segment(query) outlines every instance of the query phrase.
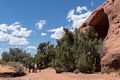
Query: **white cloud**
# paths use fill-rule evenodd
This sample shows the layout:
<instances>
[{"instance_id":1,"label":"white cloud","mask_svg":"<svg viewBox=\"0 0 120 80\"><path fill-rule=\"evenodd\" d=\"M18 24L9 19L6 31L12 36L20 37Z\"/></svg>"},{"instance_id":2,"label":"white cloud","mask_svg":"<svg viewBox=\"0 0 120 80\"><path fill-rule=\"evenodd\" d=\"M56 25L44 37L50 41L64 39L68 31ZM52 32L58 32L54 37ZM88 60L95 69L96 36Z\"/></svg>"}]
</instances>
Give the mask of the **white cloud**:
<instances>
[{"instance_id":1,"label":"white cloud","mask_svg":"<svg viewBox=\"0 0 120 80\"><path fill-rule=\"evenodd\" d=\"M79 7L81 6L77 6L76 12L81 13L82 13L83 10L88 11L87 7L85 6Z\"/></svg>"},{"instance_id":2,"label":"white cloud","mask_svg":"<svg viewBox=\"0 0 120 80\"><path fill-rule=\"evenodd\" d=\"M8 28L7 24L1 24L0 27L0 31L5 31L6 32Z\"/></svg>"},{"instance_id":3,"label":"white cloud","mask_svg":"<svg viewBox=\"0 0 120 80\"><path fill-rule=\"evenodd\" d=\"M28 30L27 28L23 28L19 22L16 22L10 25L6 24L0 24L0 41L7 41L9 44L14 45L28 45L29 43L27 39L27 36L28 38L31 34L32 30Z\"/></svg>"},{"instance_id":4,"label":"white cloud","mask_svg":"<svg viewBox=\"0 0 120 80\"><path fill-rule=\"evenodd\" d=\"M9 40L9 44L14 45L28 45L29 43L27 39L25 38L20 38L12 36L11 37Z\"/></svg>"},{"instance_id":5,"label":"white cloud","mask_svg":"<svg viewBox=\"0 0 120 80\"><path fill-rule=\"evenodd\" d=\"M13 31L21 27L21 26L20 22L16 22L10 25L9 25L8 29L10 30L14 30ZM6 23L6 25L7 25L7 24Z\"/></svg>"},{"instance_id":6,"label":"white cloud","mask_svg":"<svg viewBox=\"0 0 120 80\"><path fill-rule=\"evenodd\" d=\"M36 50L38 48L35 46L28 46L27 49L32 49Z\"/></svg>"},{"instance_id":7,"label":"white cloud","mask_svg":"<svg viewBox=\"0 0 120 80\"><path fill-rule=\"evenodd\" d=\"M46 20L39 20L36 24L36 25L38 29L42 29L46 24Z\"/></svg>"},{"instance_id":8,"label":"white cloud","mask_svg":"<svg viewBox=\"0 0 120 80\"><path fill-rule=\"evenodd\" d=\"M44 33L41 33L41 36L46 36L48 34Z\"/></svg>"},{"instance_id":9,"label":"white cloud","mask_svg":"<svg viewBox=\"0 0 120 80\"><path fill-rule=\"evenodd\" d=\"M81 6L77 6L77 8L69 11L67 17L66 17L68 21L68 22L73 23L68 27L67 28L71 30L69 31L74 31L75 28L79 28L90 15L91 15L92 11L88 10L86 6L82 6L81 8ZM53 32L53 33L50 37L54 39L58 39L62 38L64 34L63 27L59 27L61 28L57 28L53 29L47 31L49 32Z\"/></svg>"},{"instance_id":10,"label":"white cloud","mask_svg":"<svg viewBox=\"0 0 120 80\"><path fill-rule=\"evenodd\" d=\"M20 27L20 30L16 30L12 32L13 37L14 36L18 36L19 38L19 36L26 37L30 36L30 32L31 34L32 30L27 30L27 28L24 28Z\"/></svg>"},{"instance_id":11,"label":"white cloud","mask_svg":"<svg viewBox=\"0 0 120 80\"><path fill-rule=\"evenodd\" d=\"M90 15L91 15L92 11L88 10L86 6L81 6L83 7L78 6L77 8L72 10L68 12L67 18L68 22L72 22L71 26L67 28L69 28L71 31L74 31L75 28L79 28ZM48 30L48 32L54 32L50 37L54 39L61 39L59 38L63 37L64 34L63 27L59 27L61 28L51 29L53 30Z\"/></svg>"},{"instance_id":12,"label":"white cloud","mask_svg":"<svg viewBox=\"0 0 120 80\"><path fill-rule=\"evenodd\" d=\"M8 41L9 39L9 34L7 34L3 32L0 31L0 41Z\"/></svg>"},{"instance_id":13,"label":"white cloud","mask_svg":"<svg viewBox=\"0 0 120 80\"><path fill-rule=\"evenodd\" d=\"M69 22L73 22L72 23L71 27L78 28L82 25L85 20L91 15L92 11L88 10L86 6L80 7L79 5L76 10L74 9L68 12L68 14L67 18Z\"/></svg>"},{"instance_id":14,"label":"white cloud","mask_svg":"<svg viewBox=\"0 0 120 80\"><path fill-rule=\"evenodd\" d=\"M61 28L51 29L53 30L47 30L50 32L54 32L50 37L54 39L58 39L62 38L64 34L63 27L59 27Z\"/></svg>"}]
</instances>

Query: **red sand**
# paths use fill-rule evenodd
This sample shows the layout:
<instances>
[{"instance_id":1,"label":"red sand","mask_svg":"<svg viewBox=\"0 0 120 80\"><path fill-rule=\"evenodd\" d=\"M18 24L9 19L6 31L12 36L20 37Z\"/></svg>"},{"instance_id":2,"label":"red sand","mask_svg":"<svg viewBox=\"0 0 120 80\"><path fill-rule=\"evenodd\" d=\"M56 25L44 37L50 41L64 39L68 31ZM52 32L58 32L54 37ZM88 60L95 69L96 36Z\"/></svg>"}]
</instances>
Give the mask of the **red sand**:
<instances>
[{"instance_id":1,"label":"red sand","mask_svg":"<svg viewBox=\"0 0 120 80\"><path fill-rule=\"evenodd\" d=\"M99 74L85 74L81 73L77 74L65 72L66 73L57 74L54 69L50 68L46 69L41 71L42 72L34 73L28 73L26 76L14 78L0 78L0 80L120 80L120 76L116 73L106 74L97 73Z\"/></svg>"}]
</instances>

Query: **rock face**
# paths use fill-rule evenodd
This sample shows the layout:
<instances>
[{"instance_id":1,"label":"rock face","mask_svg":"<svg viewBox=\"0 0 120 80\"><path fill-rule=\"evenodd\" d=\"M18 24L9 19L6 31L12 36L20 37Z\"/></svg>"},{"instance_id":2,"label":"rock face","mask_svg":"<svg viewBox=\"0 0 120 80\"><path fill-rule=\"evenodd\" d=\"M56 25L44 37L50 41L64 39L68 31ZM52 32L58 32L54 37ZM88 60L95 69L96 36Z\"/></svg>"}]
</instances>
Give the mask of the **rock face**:
<instances>
[{"instance_id":1,"label":"rock face","mask_svg":"<svg viewBox=\"0 0 120 80\"><path fill-rule=\"evenodd\" d=\"M116 68L114 69L120 68L120 0L107 0L104 4L97 8L91 15L83 24L80 28L80 30L83 30L87 28L87 26L92 26L96 33L97 31L99 38L102 38L104 42L104 45L106 49L105 55L104 56L101 60L102 67L103 66L109 66L111 68Z\"/></svg>"},{"instance_id":2,"label":"rock face","mask_svg":"<svg viewBox=\"0 0 120 80\"><path fill-rule=\"evenodd\" d=\"M81 27L82 28L86 27L88 25L93 27L95 31L96 32L97 32L100 38L104 39L107 35L108 30L109 26L109 24L108 15L105 13L103 8L101 8L99 9L92 13L92 14Z\"/></svg>"}]
</instances>

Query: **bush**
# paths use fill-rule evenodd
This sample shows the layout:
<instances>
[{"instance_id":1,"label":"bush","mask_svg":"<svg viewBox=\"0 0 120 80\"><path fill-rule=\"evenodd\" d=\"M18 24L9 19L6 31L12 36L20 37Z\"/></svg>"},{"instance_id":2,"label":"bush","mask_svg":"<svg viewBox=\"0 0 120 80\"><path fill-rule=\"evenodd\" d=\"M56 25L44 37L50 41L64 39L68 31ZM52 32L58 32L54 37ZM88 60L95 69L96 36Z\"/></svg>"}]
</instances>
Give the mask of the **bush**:
<instances>
[{"instance_id":1,"label":"bush","mask_svg":"<svg viewBox=\"0 0 120 80\"><path fill-rule=\"evenodd\" d=\"M74 73L77 74L80 72L77 68L75 71L74 69Z\"/></svg>"},{"instance_id":2,"label":"bush","mask_svg":"<svg viewBox=\"0 0 120 80\"><path fill-rule=\"evenodd\" d=\"M0 60L0 65L6 65L6 62L2 60Z\"/></svg>"},{"instance_id":3,"label":"bush","mask_svg":"<svg viewBox=\"0 0 120 80\"><path fill-rule=\"evenodd\" d=\"M54 58L55 53L54 49L54 45L51 45L50 42L42 42L44 43L40 43L37 49L37 53L34 57L34 62L38 64L40 69L44 69L48 67L51 67L52 66L52 62L51 64L53 58Z\"/></svg>"},{"instance_id":4,"label":"bush","mask_svg":"<svg viewBox=\"0 0 120 80\"><path fill-rule=\"evenodd\" d=\"M17 73L24 73L24 66L22 64L18 64L16 70Z\"/></svg>"},{"instance_id":5,"label":"bush","mask_svg":"<svg viewBox=\"0 0 120 80\"><path fill-rule=\"evenodd\" d=\"M116 71L113 69L109 69L109 67L102 67L101 73L104 74L104 73L111 74L109 73ZM119 70L118 71L119 73Z\"/></svg>"},{"instance_id":6,"label":"bush","mask_svg":"<svg viewBox=\"0 0 120 80\"><path fill-rule=\"evenodd\" d=\"M19 62L8 62L7 64L10 66L15 68L15 72L18 74L22 75L25 74L24 68L23 64L22 64Z\"/></svg>"},{"instance_id":7,"label":"bush","mask_svg":"<svg viewBox=\"0 0 120 80\"><path fill-rule=\"evenodd\" d=\"M91 67L90 61L88 57L86 56L88 55L82 54L81 54L78 59L75 60L75 64L77 65L75 65L77 69L81 72L87 72L91 71L92 68Z\"/></svg>"},{"instance_id":8,"label":"bush","mask_svg":"<svg viewBox=\"0 0 120 80\"><path fill-rule=\"evenodd\" d=\"M56 72L56 73L60 73L65 72L64 68L62 67L57 67L55 68Z\"/></svg>"},{"instance_id":9,"label":"bush","mask_svg":"<svg viewBox=\"0 0 120 80\"><path fill-rule=\"evenodd\" d=\"M73 34L72 32L65 28L64 31L65 33L62 39L58 40L55 49L56 52L55 57L52 63L53 67L55 68L57 72L72 72L76 70L76 69L80 71L81 72L97 72L101 71L101 67L100 63L101 55L102 54L104 50L103 51L102 41L98 39L98 35L94 33L93 29L92 28L88 28L83 34L83 32L79 32L79 30L75 30L77 31Z\"/></svg>"},{"instance_id":10,"label":"bush","mask_svg":"<svg viewBox=\"0 0 120 80\"><path fill-rule=\"evenodd\" d=\"M31 53L28 53L22 49L18 48L10 48L9 51L3 51L2 55L0 56L2 56L2 60L6 62L11 62L9 61L13 62L16 61L17 62L21 62L23 64L29 63L27 62L30 61L32 57L30 54Z\"/></svg>"}]
</instances>

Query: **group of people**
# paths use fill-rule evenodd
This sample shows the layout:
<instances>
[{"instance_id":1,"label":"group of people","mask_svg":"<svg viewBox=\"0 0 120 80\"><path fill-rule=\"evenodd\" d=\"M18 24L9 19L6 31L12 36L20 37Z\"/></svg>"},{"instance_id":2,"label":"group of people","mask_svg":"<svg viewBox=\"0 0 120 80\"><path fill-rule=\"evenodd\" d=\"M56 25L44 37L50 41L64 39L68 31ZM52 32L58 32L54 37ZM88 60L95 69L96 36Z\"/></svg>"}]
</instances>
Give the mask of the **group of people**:
<instances>
[{"instance_id":1,"label":"group of people","mask_svg":"<svg viewBox=\"0 0 120 80\"><path fill-rule=\"evenodd\" d=\"M38 67L36 63L35 64L33 63L29 63L28 65L29 73L33 72L37 73ZM31 70L32 70L32 71L31 72Z\"/></svg>"}]
</instances>

